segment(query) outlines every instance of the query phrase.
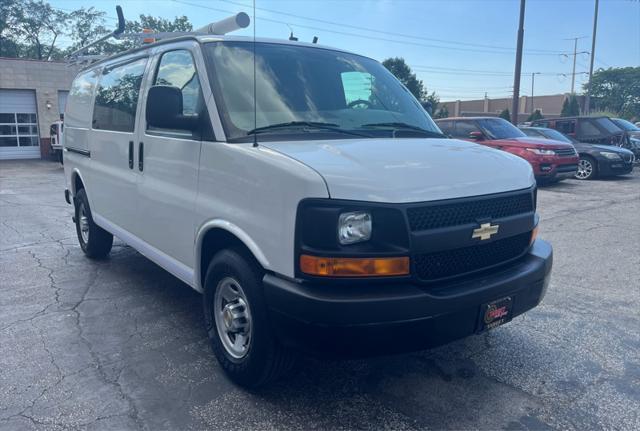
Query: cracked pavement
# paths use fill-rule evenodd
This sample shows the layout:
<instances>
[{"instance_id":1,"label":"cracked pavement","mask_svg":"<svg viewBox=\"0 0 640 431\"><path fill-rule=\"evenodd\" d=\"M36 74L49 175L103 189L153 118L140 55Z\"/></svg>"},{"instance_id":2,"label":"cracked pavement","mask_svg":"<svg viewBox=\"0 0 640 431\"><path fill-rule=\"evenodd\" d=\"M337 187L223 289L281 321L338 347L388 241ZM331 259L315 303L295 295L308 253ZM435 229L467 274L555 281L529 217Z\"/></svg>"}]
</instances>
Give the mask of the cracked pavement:
<instances>
[{"instance_id":1,"label":"cracked pavement","mask_svg":"<svg viewBox=\"0 0 640 431\"><path fill-rule=\"evenodd\" d=\"M580 182L571 180L539 190L540 236L554 244L555 261L551 284L542 305L499 329L433 350L404 355L348 361L302 359L294 372L272 387L256 392L245 391L228 382L211 353L203 326L200 295L117 239L109 259L91 262L81 253L71 219L72 209L63 199L64 182L62 169L57 163L40 161L0 161L0 430L63 429L408 429L640 429L640 173L615 180Z\"/></svg>"}]
</instances>

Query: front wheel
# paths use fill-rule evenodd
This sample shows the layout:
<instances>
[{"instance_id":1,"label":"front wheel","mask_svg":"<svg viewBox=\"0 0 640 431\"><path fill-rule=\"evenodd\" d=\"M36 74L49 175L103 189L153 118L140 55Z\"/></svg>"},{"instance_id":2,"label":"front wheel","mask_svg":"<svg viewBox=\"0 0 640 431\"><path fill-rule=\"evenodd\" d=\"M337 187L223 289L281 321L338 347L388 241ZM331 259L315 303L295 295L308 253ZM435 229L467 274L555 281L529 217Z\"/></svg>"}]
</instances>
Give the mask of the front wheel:
<instances>
[{"instance_id":1,"label":"front wheel","mask_svg":"<svg viewBox=\"0 0 640 431\"><path fill-rule=\"evenodd\" d=\"M93 220L87 196L85 190L82 189L76 193L75 202L75 217L76 231L81 248L87 257L96 259L105 257L111 251L114 236L97 225Z\"/></svg>"},{"instance_id":2,"label":"front wheel","mask_svg":"<svg viewBox=\"0 0 640 431\"><path fill-rule=\"evenodd\" d=\"M574 176L577 180L587 180L594 179L597 175L597 167L596 163L594 159L588 156L581 156L578 165L578 169Z\"/></svg>"},{"instance_id":3,"label":"front wheel","mask_svg":"<svg viewBox=\"0 0 640 431\"><path fill-rule=\"evenodd\" d=\"M278 343L269 324L262 288L262 269L239 249L222 250L213 257L206 272L203 300L206 327L213 351L222 367L231 380L244 387L255 388L271 382L290 369L294 361L294 355Z\"/></svg>"}]
</instances>

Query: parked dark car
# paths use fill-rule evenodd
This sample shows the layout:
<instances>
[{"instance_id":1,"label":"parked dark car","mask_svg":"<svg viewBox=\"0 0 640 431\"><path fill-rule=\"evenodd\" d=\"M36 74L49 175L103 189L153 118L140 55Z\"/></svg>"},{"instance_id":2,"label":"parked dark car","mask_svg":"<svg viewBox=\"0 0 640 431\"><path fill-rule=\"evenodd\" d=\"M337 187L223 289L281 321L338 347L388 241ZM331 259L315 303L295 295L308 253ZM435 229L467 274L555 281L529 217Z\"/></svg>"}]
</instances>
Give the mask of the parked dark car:
<instances>
[{"instance_id":1,"label":"parked dark car","mask_svg":"<svg viewBox=\"0 0 640 431\"><path fill-rule=\"evenodd\" d=\"M531 138L507 121L501 118L491 117L461 117L435 120L443 133L455 138L473 141L477 143L506 151L524 158L531 164L537 181L541 183L552 182L572 177L577 173L579 159L576 150L570 143Z\"/></svg>"},{"instance_id":2,"label":"parked dark car","mask_svg":"<svg viewBox=\"0 0 640 431\"><path fill-rule=\"evenodd\" d=\"M624 130L619 127L608 117L603 116L599 117L566 117L554 119L542 119L532 122L531 126L536 127L542 127L554 129L581 142L596 144L623 146L627 145L628 137Z\"/></svg>"},{"instance_id":3,"label":"parked dark car","mask_svg":"<svg viewBox=\"0 0 640 431\"><path fill-rule=\"evenodd\" d=\"M627 120L619 118L610 118L617 126L626 131L629 138L628 146L624 146L634 153L636 159L636 163L640 162L640 127L634 124Z\"/></svg>"},{"instance_id":4,"label":"parked dark car","mask_svg":"<svg viewBox=\"0 0 640 431\"><path fill-rule=\"evenodd\" d=\"M528 136L572 143L578 152L580 159L578 169L574 177L581 180L594 179L598 177L627 174L633 170L633 166L634 154L629 150L613 146L584 143L578 141L553 129L538 127L519 127Z\"/></svg>"}]
</instances>

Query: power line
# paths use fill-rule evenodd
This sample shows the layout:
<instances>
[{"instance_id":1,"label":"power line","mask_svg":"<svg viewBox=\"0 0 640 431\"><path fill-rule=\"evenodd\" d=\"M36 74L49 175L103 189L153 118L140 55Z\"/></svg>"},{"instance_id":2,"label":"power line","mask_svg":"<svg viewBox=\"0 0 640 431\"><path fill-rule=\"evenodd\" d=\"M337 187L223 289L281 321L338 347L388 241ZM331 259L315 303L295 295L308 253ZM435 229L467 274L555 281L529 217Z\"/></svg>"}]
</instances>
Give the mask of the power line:
<instances>
[{"instance_id":1,"label":"power line","mask_svg":"<svg viewBox=\"0 0 640 431\"><path fill-rule=\"evenodd\" d=\"M450 47L439 45L433 45L410 41L401 40L397 40L381 37L371 36L354 33L311 26L299 24L295 24L296 27L329 33L338 34L346 36L357 37L370 40L375 40L406 45L410 45L438 49L461 51L467 52L484 53L511 55L511 52L505 51L489 50L485 50L470 48ZM235 13L232 11L226 10L180 0L172 0L176 3L227 13ZM271 19L271 18L260 17L260 20L285 25L290 25L290 23L285 21ZM529 53L529 55L561 55L561 53Z\"/></svg>"},{"instance_id":2,"label":"power line","mask_svg":"<svg viewBox=\"0 0 640 431\"><path fill-rule=\"evenodd\" d=\"M256 7L257 10L261 10L267 12L320 23L366 31L376 33L421 40L457 45L505 50L513 52L515 48L503 46L480 44L442 39L430 38L422 36L403 33L385 31L368 27L354 25L304 16L266 8ZM562 54L565 52L561 51L538 49L529 49L528 51L533 52L555 54ZM226 3L247 7L251 7L250 6L240 2L229 0L219 0Z\"/></svg>"}]
</instances>

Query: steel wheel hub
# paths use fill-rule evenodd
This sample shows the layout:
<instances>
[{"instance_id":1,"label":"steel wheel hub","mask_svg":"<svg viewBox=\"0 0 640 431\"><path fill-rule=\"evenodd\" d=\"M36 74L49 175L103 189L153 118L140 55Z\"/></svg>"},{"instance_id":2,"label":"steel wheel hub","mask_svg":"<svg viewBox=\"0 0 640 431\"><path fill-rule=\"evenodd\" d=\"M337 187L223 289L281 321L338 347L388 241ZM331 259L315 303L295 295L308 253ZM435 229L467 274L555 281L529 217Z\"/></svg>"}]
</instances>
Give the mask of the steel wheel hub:
<instances>
[{"instance_id":1,"label":"steel wheel hub","mask_svg":"<svg viewBox=\"0 0 640 431\"><path fill-rule=\"evenodd\" d=\"M251 315L245 294L240 285L236 280L230 277L226 277L220 281L217 287L214 299L214 316L218 335L227 353L234 358L239 359L245 356L249 350L251 339Z\"/></svg>"},{"instance_id":2,"label":"steel wheel hub","mask_svg":"<svg viewBox=\"0 0 640 431\"><path fill-rule=\"evenodd\" d=\"M88 243L89 239L89 222L88 218L84 204L81 204L79 210L79 224L81 236L84 243Z\"/></svg>"}]
</instances>

